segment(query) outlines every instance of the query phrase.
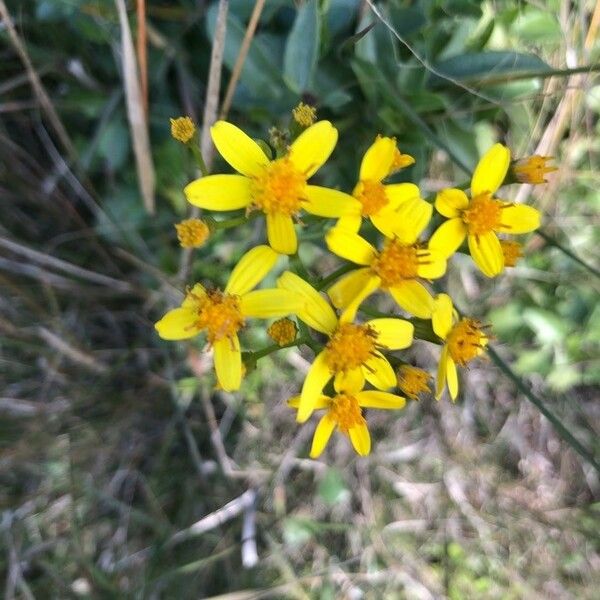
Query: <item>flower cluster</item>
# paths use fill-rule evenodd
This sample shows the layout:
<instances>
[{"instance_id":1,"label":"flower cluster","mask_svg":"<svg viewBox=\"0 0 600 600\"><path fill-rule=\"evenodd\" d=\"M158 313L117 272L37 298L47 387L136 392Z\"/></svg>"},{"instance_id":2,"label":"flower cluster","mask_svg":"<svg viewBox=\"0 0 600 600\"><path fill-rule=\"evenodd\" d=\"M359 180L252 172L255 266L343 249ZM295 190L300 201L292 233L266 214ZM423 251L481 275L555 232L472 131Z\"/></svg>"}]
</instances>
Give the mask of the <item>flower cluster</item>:
<instances>
[{"instance_id":1,"label":"flower cluster","mask_svg":"<svg viewBox=\"0 0 600 600\"><path fill-rule=\"evenodd\" d=\"M155 326L162 339L183 340L204 333L213 353L218 386L227 391L239 390L244 375L259 358L284 347L307 345L315 355L298 395L288 401L300 423L307 421L314 411L325 410L315 430L310 457L320 456L334 429L346 434L358 455L367 455L372 447L364 409L396 410L430 392L428 371L407 363L397 351L406 349L418 338L441 346L434 397L440 399L446 387L453 401L458 395L458 368L484 354L490 337L487 327L476 319L460 315L446 293L432 293L432 282L445 276L449 260L458 252L468 252L482 274L494 278L522 257L522 246L509 236L531 232L539 226L541 214L534 208L497 197L501 186L516 182L539 183L552 168L546 166L547 156L511 162L510 149L498 143L488 150L475 168L468 191L457 188L442 189L434 199L426 200L414 183L394 183L392 176L415 162L412 157L400 151L394 137L377 136L362 158L355 186L348 192L319 186L309 181L328 159L337 144L338 132L328 120L315 121L315 109L302 105L295 110L291 126L284 137L293 141L270 150L266 142L257 142L229 122L219 121L210 129L215 148L236 173L207 175L190 183L184 190L187 200L196 207L211 212L243 211L241 218L229 220L237 225L256 211L265 217L267 243L248 250L235 266L223 290L207 288L198 283L188 290L180 307L169 311ZM334 221L324 235L324 246L344 262L338 270L321 279L293 266L298 263L299 230L311 228L299 219L305 214ZM250 319L277 319L267 328L274 345L242 354L239 333ZM207 238L210 229L196 219L178 225L179 238L183 247L199 247ZM275 288L255 289L283 258L288 257L290 266L277 277ZM367 299L377 293L382 304L367 304ZM212 219L211 231L226 223Z\"/></svg>"}]
</instances>

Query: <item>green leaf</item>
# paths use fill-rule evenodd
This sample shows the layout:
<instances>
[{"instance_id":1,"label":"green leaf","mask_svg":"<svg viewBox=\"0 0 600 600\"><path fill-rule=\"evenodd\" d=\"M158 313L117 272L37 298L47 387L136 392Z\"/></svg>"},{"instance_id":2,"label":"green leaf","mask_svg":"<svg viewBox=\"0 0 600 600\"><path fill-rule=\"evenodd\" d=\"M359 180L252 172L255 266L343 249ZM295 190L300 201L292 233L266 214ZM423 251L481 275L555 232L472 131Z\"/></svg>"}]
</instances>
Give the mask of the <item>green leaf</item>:
<instances>
[{"instance_id":1,"label":"green leaf","mask_svg":"<svg viewBox=\"0 0 600 600\"><path fill-rule=\"evenodd\" d=\"M300 93L309 89L312 83L319 53L320 37L320 15L316 0L309 0L299 9L285 47L283 72L285 81L290 89L296 93Z\"/></svg>"},{"instance_id":2,"label":"green leaf","mask_svg":"<svg viewBox=\"0 0 600 600\"><path fill-rule=\"evenodd\" d=\"M318 494L324 503L330 506L332 506L341 502L350 495L340 471L334 468L329 468L324 477L320 482L318 488Z\"/></svg>"}]
</instances>

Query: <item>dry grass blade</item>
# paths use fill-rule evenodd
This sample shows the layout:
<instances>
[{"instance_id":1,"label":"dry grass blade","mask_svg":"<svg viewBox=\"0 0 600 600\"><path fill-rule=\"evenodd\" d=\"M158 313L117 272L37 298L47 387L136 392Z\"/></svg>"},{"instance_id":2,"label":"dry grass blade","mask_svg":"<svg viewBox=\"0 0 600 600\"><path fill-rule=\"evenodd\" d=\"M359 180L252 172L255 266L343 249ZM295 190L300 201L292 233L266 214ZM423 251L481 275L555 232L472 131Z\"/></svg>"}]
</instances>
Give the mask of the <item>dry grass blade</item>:
<instances>
[{"instance_id":1,"label":"dry grass blade","mask_svg":"<svg viewBox=\"0 0 600 600\"><path fill-rule=\"evenodd\" d=\"M137 56L139 68L142 95L145 114L147 120L148 110L148 81L147 58L147 40L146 17L146 9L145 0L137 0L137 19L138 23L137 34Z\"/></svg>"},{"instance_id":2,"label":"dry grass blade","mask_svg":"<svg viewBox=\"0 0 600 600\"><path fill-rule=\"evenodd\" d=\"M155 189L155 173L152 159L147 125L145 115L143 98L137 69L132 35L128 20L124 0L115 0L118 12L121 32L122 52L122 73L126 98L128 119L132 137L139 183L145 207L148 213L153 214L155 209L154 193Z\"/></svg>"}]
</instances>

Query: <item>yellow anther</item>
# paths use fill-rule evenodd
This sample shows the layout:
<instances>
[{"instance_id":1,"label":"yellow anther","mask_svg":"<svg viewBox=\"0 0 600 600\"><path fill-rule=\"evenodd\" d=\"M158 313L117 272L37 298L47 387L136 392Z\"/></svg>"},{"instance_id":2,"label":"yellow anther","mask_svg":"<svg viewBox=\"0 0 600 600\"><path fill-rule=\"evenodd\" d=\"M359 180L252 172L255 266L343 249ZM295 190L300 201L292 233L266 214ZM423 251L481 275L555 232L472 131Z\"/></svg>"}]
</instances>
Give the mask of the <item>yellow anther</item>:
<instances>
[{"instance_id":1,"label":"yellow anther","mask_svg":"<svg viewBox=\"0 0 600 600\"><path fill-rule=\"evenodd\" d=\"M502 202L492 198L491 194L486 192L474 197L471 201L468 207L462 213L463 222L467 225L470 235L481 235L492 231L498 227L501 223Z\"/></svg>"},{"instance_id":2,"label":"yellow anther","mask_svg":"<svg viewBox=\"0 0 600 600\"><path fill-rule=\"evenodd\" d=\"M210 230L207 224L203 221L199 219L194 218L181 221L181 222L175 225L177 236L181 246L185 248L196 248L202 246L207 240L210 234Z\"/></svg>"},{"instance_id":3,"label":"yellow anther","mask_svg":"<svg viewBox=\"0 0 600 600\"><path fill-rule=\"evenodd\" d=\"M557 167L551 166L547 166L547 162L554 159L553 157L535 155L518 160L514 165L512 170L518 182L532 184L542 184L546 182L545 176L546 174L557 170Z\"/></svg>"},{"instance_id":4,"label":"yellow anther","mask_svg":"<svg viewBox=\"0 0 600 600\"><path fill-rule=\"evenodd\" d=\"M199 297L189 292L187 300L191 300L197 313L197 328L207 330L207 339L210 344L225 338L232 338L244 325L244 318L240 309L240 302L237 296L226 294L219 290L212 290Z\"/></svg>"},{"instance_id":5,"label":"yellow anther","mask_svg":"<svg viewBox=\"0 0 600 600\"><path fill-rule=\"evenodd\" d=\"M397 375L398 388L408 397L414 400L418 400L419 394L425 392L431 392L428 382L431 380L431 376L425 370L409 365L402 365L399 369Z\"/></svg>"},{"instance_id":6,"label":"yellow anther","mask_svg":"<svg viewBox=\"0 0 600 600\"><path fill-rule=\"evenodd\" d=\"M338 427L342 432L347 434L349 430L360 425L365 425L366 423L357 399L353 396L347 394L341 393L332 398L331 405L329 411L329 416L336 422Z\"/></svg>"},{"instance_id":7,"label":"yellow anther","mask_svg":"<svg viewBox=\"0 0 600 600\"><path fill-rule=\"evenodd\" d=\"M417 245L405 245L396 240L391 240L386 243L384 248L381 252L373 261L371 265L373 272L381 278L382 288L388 288L393 286L406 279L413 279L417 277L419 264L419 249Z\"/></svg>"},{"instance_id":8,"label":"yellow anther","mask_svg":"<svg viewBox=\"0 0 600 600\"><path fill-rule=\"evenodd\" d=\"M174 119L170 118L171 128L171 134L173 138L182 143L187 143L194 137L196 130L196 126L190 117L186 116Z\"/></svg>"},{"instance_id":9,"label":"yellow anther","mask_svg":"<svg viewBox=\"0 0 600 600\"><path fill-rule=\"evenodd\" d=\"M362 204L362 216L370 216L378 213L378 211L389 203L389 199L386 194L385 187L381 182L367 180L365 181L360 181L355 187L353 191L353 196Z\"/></svg>"},{"instance_id":10,"label":"yellow anther","mask_svg":"<svg viewBox=\"0 0 600 600\"><path fill-rule=\"evenodd\" d=\"M300 102L292 111L292 115L295 121L302 127L307 128L315 123L317 117L316 112L316 108L310 105Z\"/></svg>"},{"instance_id":11,"label":"yellow anther","mask_svg":"<svg viewBox=\"0 0 600 600\"><path fill-rule=\"evenodd\" d=\"M335 373L348 371L356 368L366 363L371 357L376 349L376 332L366 325L361 325L350 323L346 323L339 326L337 330L333 333L327 345L326 361L331 371Z\"/></svg>"},{"instance_id":12,"label":"yellow anther","mask_svg":"<svg viewBox=\"0 0 600 600\"><path fill-rule=\"evenodd\" d=\"M283 318L276 321L268 328L267 332L271 339L280 346L284 346L294 341L298 331L296 323L288 318Z\"/></svg>"},{"instance_id":13,"label":"yellow anther","mask_svg":"<svg viewBox=\"0 0 600 600\"><path fill-rule=\"evenodd\" d=\"M519 242L506 240L500 240L502 250L504 257L504 265L510 267L514 267L519 259L523 257L522 246Z\"/></svg>"},{"instance_id":14,"label":"yellow anther","mask_svg":"<svg viewBox=\"0 0 600 600\"><path fill-rule=\"evenodd\" d=\"M468 318L464 318L454 325L452 329L449 333L446 341L451 358L460 366L464 366L471 360L480 355L488 342L488 337L483 331L480 322L474 319Z\"/></svg>"}]
</instances>

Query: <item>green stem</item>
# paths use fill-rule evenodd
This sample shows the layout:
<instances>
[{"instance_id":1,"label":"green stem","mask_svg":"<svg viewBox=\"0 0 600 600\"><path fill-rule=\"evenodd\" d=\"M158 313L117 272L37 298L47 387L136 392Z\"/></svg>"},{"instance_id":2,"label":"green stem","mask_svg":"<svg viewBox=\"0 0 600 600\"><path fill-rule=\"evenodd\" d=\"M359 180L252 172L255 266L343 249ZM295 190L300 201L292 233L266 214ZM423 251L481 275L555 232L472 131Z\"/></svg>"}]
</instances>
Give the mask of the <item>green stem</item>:
<instances>
[{"instance_id":1,"label":"green stem","mask_svg":"<svg viewBox=\"0 0 600 600\"><path fill-rule=\"evenodd\" d=\"M535 233L541 237L550 245L555 247L561 251L570 258L579 264L592 273L597 277L600 277L600 271L588 264L567 248L560 243L553 237L551 236L542 229L538 229Z\"/></svg>"},{"instance_id":2,"label":"green stem","mask_svg":"<svg viewBox=\"0 0 600 600\"><path fill-rule=\"evenodd\" d=\"M250 214L221 221L213 221L213 227L215 231L227 229L239 226L244 224L250 221L259 216L259 212L254 212Z\"/></svg>"},{"instance_id":3,"label":"green stem","mask_svg":"<svg viewBox=\"0 0 600 600\"><path fill-rule=\"evenodd\" d=\"M343 275L355 269L357 267L353 264L349 263L340 267L328 275L324 277L320 280L314 286L316 290L320 291L328 287L330 283L336 280Z\"/></svg>"},{"instance_id":4,"label":"green stem","mask_svg":"<svg viewBox=\"0 0 600 600\"><path fill-rule=\"evenodd\" d=\"M203 177L206 177L209 173L208 169L203 158L202 153L199 147L198 148L196 137L194 137L187 145L192 152L193 156L200 171Z\"/></svg>"}]
</instances>

